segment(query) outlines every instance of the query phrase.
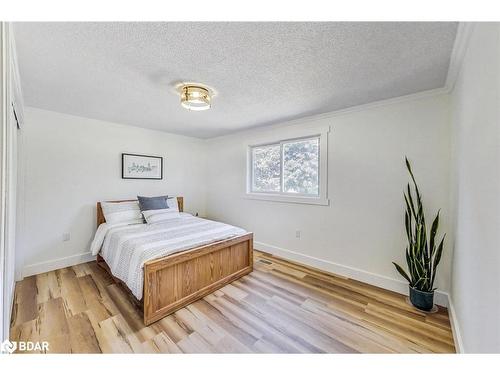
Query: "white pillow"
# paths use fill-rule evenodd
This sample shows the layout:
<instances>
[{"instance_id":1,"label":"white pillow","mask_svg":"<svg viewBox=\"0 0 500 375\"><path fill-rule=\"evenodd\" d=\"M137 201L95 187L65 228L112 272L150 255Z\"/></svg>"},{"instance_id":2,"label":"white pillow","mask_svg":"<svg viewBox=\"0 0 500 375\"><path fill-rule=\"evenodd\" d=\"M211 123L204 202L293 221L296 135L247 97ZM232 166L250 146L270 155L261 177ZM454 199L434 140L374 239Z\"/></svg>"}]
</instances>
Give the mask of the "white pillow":
<instances>
[{"instance_id":1,"label":"white pillow","mask_svg":"<svg viewBox=\"0 0 500 375\"><path fill-rule=\"evenodd\" d=\"M106 223L111 224L121 223L132 224L143 223L143 218L139 206L138 201L131 201L127 202L101 202L101 205L106 222Z\"/></svg>"},{"instance_id":2,"label":"white pillow","mask_svg":"<svg viewBox=\"0 0 500 375\"><path fill-rule=\"evenodd\" d=\"M178 201L177 202L177 197L168 197L167 200L167 205L169 209L179 212Z\"/></svg>"},{"instance_id":3,"label":"white pillow","mask_svg":"<svg viewBox=\"0 0 500 375\"><path fill-rule=\"evenodd\" d=\"M178 211L173 208L170 208L166 209L151 210L143 211L142 213L147 223L150 224L155 223L166 220L180 218L180 215Z\"/></svg>"}]
</instances>

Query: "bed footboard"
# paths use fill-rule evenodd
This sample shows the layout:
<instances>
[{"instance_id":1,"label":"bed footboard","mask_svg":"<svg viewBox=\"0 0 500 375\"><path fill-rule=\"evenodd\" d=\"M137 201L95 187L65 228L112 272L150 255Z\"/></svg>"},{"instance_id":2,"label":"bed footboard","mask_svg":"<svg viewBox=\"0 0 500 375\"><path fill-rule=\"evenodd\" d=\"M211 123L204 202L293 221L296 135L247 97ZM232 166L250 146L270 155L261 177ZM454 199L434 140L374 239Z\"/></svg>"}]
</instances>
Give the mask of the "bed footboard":
<instances>
[{"instance_id":1,"label":"bed footboard","mask_svg":"<svg viewBox=\"0 0 500 375\"><path fill-rule=\"evenodd\" d=\"M253 234L250 233L227 240L221 241L147 262L144 266L144 323L148 325L183 307L196 300L249 273L253 270Z\"/></svg>"}]
</instances>

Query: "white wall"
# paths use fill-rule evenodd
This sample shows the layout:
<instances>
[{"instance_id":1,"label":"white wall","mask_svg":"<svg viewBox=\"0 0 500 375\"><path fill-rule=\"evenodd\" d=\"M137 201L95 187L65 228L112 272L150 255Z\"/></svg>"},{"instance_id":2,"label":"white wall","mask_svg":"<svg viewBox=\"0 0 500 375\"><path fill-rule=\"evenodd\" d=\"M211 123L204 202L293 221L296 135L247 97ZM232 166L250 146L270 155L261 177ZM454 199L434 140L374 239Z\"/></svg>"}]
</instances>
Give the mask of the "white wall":
<instances>
[{"instance_id":1,"label":"white wall","mask_svg":"<svg viewBox=\"0 0 500 375\"><path fill-rule=\"evenodd\" d=\"M31 274L90 259L88 251L96 226L96 201L133 198L138 194L147 195L169 194L185 196L185 211L205 213L205 172L204 142L197 139L134 127L67 115L33 108L25 108L25 124L22 134L22 163L20 167L18 216L19 222L18 253L23 255L24 275ZM158 155L164 157L164 180L121 180L121 152ZM63 242L63 233L70 233L71 241Z\"/></svg>"},{"instance_id":2,"label":"white wall","mask_svg":"<svg viewBox=\"0 0 500 375\"><path fill-rule=\"evenodd\" d=\"M476 24L472 33L459 75L451 97L453 140L453 156L452 160L453 180L453 208L456 218L451 293L465 352L500 352L500 137L500 27L496 24Z\"/></svg>"},{"instance_id":3,"label":"white wall","mask_svg":"<svg viewBox=\"0 0 500 375\"><path fill-rule=\"evenodd\" d=\"M428 217L434 216L438 208L442 209L442 231L450 232L449 217L449 166L450 144L448 95L439 95L412 99L390 101L382 105L362 107L344 114L312 120L304 119L284 127L250 131L207 141L210 162L208 172L207 211L211 217L243 227L254 232L257 248L406 293L407 285L397 273L390 261L394 260L403 263L405 243L403 190L408 180L403 158L406 154L413 164L415 174L421 188ZM249 143L265 142L266 138L280 134L285 140L292 127L322 126L329 125L328 194L331 206L323 206L250 200L244 198L246 178L246 148ZM440 290L448 291L450 286L450 248L446 246L436 283ZM296 229L301 231L301 239L295 237Z\"/></svg>"}]
</instances>

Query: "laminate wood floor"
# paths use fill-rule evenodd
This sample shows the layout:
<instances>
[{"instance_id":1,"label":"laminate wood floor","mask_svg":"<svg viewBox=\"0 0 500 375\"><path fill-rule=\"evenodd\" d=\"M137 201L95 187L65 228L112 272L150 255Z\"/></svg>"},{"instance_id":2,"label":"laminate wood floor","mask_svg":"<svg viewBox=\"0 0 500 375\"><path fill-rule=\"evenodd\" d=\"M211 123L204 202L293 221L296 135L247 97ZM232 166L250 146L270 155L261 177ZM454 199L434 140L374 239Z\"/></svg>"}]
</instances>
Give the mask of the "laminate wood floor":
<instances>
[{"instance_id":1,"label":"laminate wood floor","mask_svg":"<svg viewBox=\"0 0 500 375\"><path fill-rule=\"evenodd\" d=\"M455 352L447 309L440 307L438 313L428 314L417 311L407 304L404 296L347 278L326 273L282 260L264 253L255 252L255 271L150 326L144 326L141 312L135 308L123 291L106 272L91 262L26 278L17 284L11 326L11 341L49 341L49 353L252 353L406 353Z\"/></svg>"}]
</instances>

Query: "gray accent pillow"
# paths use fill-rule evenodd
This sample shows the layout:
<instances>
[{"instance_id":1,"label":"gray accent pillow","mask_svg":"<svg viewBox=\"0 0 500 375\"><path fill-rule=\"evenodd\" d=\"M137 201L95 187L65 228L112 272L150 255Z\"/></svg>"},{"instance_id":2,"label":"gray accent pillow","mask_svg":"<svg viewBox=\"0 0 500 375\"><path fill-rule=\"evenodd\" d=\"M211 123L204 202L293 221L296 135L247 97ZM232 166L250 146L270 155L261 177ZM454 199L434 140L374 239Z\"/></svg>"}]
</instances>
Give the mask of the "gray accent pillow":
<instances>
[{"instance_id":1,"label":"gray accent pillow","mask_svg":"<svg viewBox=\"0 0 500 375\"><path fill-rule=\"evenodd\" d=\"M137 196L141 212L142 211L154 210L161 209L166 209L168 208L167 201L168 196L149 197Z\"/></svg>"}]
</instances>

